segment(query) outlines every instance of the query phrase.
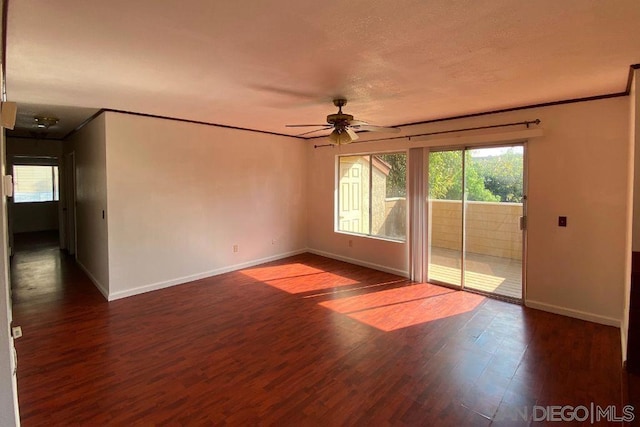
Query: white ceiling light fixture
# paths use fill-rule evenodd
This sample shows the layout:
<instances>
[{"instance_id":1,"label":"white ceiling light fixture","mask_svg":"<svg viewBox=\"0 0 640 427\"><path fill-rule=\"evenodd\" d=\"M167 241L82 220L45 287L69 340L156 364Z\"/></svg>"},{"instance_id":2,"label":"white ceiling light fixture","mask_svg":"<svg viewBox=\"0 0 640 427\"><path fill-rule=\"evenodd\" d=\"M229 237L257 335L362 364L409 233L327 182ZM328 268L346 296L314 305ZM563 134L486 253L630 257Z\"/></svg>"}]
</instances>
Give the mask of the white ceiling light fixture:
<instances>
[{"instance_id":1,"label":"white ceiling light fixture","mask_svg":"<svg viewBox=\"0 0 640 427\"><path fill-rule=\"evenodd\" d=\"M59 119L54 117L36 116L34 118L34 122L36 123L36 127L39 129L48 129L52 126L55 126L59 121Z\"/></svg>"},{"instance_id":2,"label":"white ceiling light fixture","mask_svg":"<svg viewBox=\"0 0 640 427\"><path fill-rule=\"evenodd\" d=\"M335 128L328 137L328 138L331 143L335 145L339 145L351 143L359 138L357 134L352 130L348 128L341 129Z\"/></svg>"}]
</instances>

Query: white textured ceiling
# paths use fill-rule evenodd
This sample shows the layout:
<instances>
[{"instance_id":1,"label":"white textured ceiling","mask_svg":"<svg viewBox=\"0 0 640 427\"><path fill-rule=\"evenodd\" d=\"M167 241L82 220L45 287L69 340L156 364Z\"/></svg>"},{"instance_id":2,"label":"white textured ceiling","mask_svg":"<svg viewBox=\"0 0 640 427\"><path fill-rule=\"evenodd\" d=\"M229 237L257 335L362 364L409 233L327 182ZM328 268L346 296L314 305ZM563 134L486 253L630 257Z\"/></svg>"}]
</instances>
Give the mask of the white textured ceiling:
<instances>
[{"instance_id":1,"label":"white textured ceiling","mask_svg":"<svg viewBox=\"0 0 640 427\"><path fill-rule=\"evenodd\" d=\"M240 0L233 1L125 0L95 1L80 0L9 0L7 46L7 99L33 106L39 105L88 108L87 113L101 107L290 134L302 131L283 127L288 123L323 123L326 115L335 111L330 99L340 94L350 101L345 111L377 125L394 125L560 100L625 92L629 66L640 62L640 0L503 0L471 1L439 0L368 0L364 1Z\"/></svg>"}]
</instances>

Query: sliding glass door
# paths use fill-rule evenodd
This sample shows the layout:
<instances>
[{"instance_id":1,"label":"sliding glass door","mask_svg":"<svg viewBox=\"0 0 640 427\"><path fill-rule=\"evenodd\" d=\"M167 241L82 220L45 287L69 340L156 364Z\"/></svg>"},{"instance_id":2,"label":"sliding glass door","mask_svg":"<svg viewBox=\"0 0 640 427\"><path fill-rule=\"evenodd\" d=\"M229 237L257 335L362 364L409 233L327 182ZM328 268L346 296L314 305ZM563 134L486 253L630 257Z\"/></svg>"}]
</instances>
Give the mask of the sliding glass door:
<instances>
[{"instance_id":1,"label":"sliding glass door","mask_svg":"<svg viewBox=\"0 0 640 427\"><path fill-rule=\"evenodd\" d=\"M463 150L433 152L429 153L429 190L428 225L429 229L428 252L429 261L428 266L428 280L431 282L457 286L462 286L463 256L463 183L464 179Z\"/></svg>"},{"instance_id":2,"label":"sliding glass door","mask_svg":"<svg viewBox=\"0 0 640 427\"><path fill-rule=\"evenodd\" d=\"M429 221L428 280L434 282L480 292L494 294L518 300L522 299L524 204L524 145L512 145L508 146L438 151L432 151L429 156Z\"/></svg>"}]
</instances>

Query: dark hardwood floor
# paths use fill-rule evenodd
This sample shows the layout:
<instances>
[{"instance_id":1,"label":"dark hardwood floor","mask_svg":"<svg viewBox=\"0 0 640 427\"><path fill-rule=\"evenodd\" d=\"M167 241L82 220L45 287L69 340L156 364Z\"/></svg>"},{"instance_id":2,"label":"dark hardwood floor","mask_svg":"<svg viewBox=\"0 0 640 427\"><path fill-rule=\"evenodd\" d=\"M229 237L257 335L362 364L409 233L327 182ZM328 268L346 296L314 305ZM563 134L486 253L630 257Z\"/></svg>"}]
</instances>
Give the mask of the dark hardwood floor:
<instances>
[{"instance_id":1,"label":"dark hardwood floor","mask_svg":"<svg viewBox=\"0 0 640 427\"><path fill-rule=\"evenodd\" d=\"M389 425L450 426L527 425L531 423L508 418L520 410L537 405L623 405L623 376L618 329L542 312L472 294L426 284L415 284L396 276L308 254L108 303L68 256L51 246L37 245L15 253L12 269L15 324L22 325L24 336L17 340L19 403L23 426L58 425Z\"/></svg>"}]
</instances>

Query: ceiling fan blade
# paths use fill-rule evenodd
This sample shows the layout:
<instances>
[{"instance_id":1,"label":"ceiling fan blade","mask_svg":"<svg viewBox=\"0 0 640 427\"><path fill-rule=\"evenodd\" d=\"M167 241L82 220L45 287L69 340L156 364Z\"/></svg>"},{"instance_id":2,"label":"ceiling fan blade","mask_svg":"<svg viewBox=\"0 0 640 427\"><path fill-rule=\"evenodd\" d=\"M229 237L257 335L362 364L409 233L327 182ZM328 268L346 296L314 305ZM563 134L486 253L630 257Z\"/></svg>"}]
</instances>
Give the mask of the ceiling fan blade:
<instances>
[{"instance_id":1,"label":"ceiling fan blade","mask_svg":"<svg viewBox=\"0 0 640 427\"><path fill-rule=\"evenodd\" d=\"M291 125L285 125L285 127L324 127L328 128L332 127L332 125L326 124L295 124Z\"/></svg>"},{"instance_id":2,"label":"ceiling fan blade","mask_svg":"<svg viewBox=\"0 0 640 427\"><path fill-rule=\"evenodd\" d=\"M398 133L402 130L399 128L378 126L366 124L367 125L360 125L354 126L357 130L364 131L380 132L393 133Z\"/></svg>"},{"instance_id":3,"label":"ceiling fan blade","mask_svg":"<svg viewBox=\"0 0 640 427\"><path fill-rule=\"evenodd\" d=\"M354 120L347 121L350 126L356 126L369 125L369 123L361 120L354 119Z\"/></svg>"},{"instance_id":4,"label":"ceiling fan blade","mask_svg":"<svg viewBox=\"0 0 640 427\"><path fill-rule=\"evenodd\" d=\"M306 135L317 132L324 131L330 129L330 127L326 127L328 128L318 129L317 129L309 131L299 134L295 135L297 136L301 136Z\"/></svg>"}]
</instances>

